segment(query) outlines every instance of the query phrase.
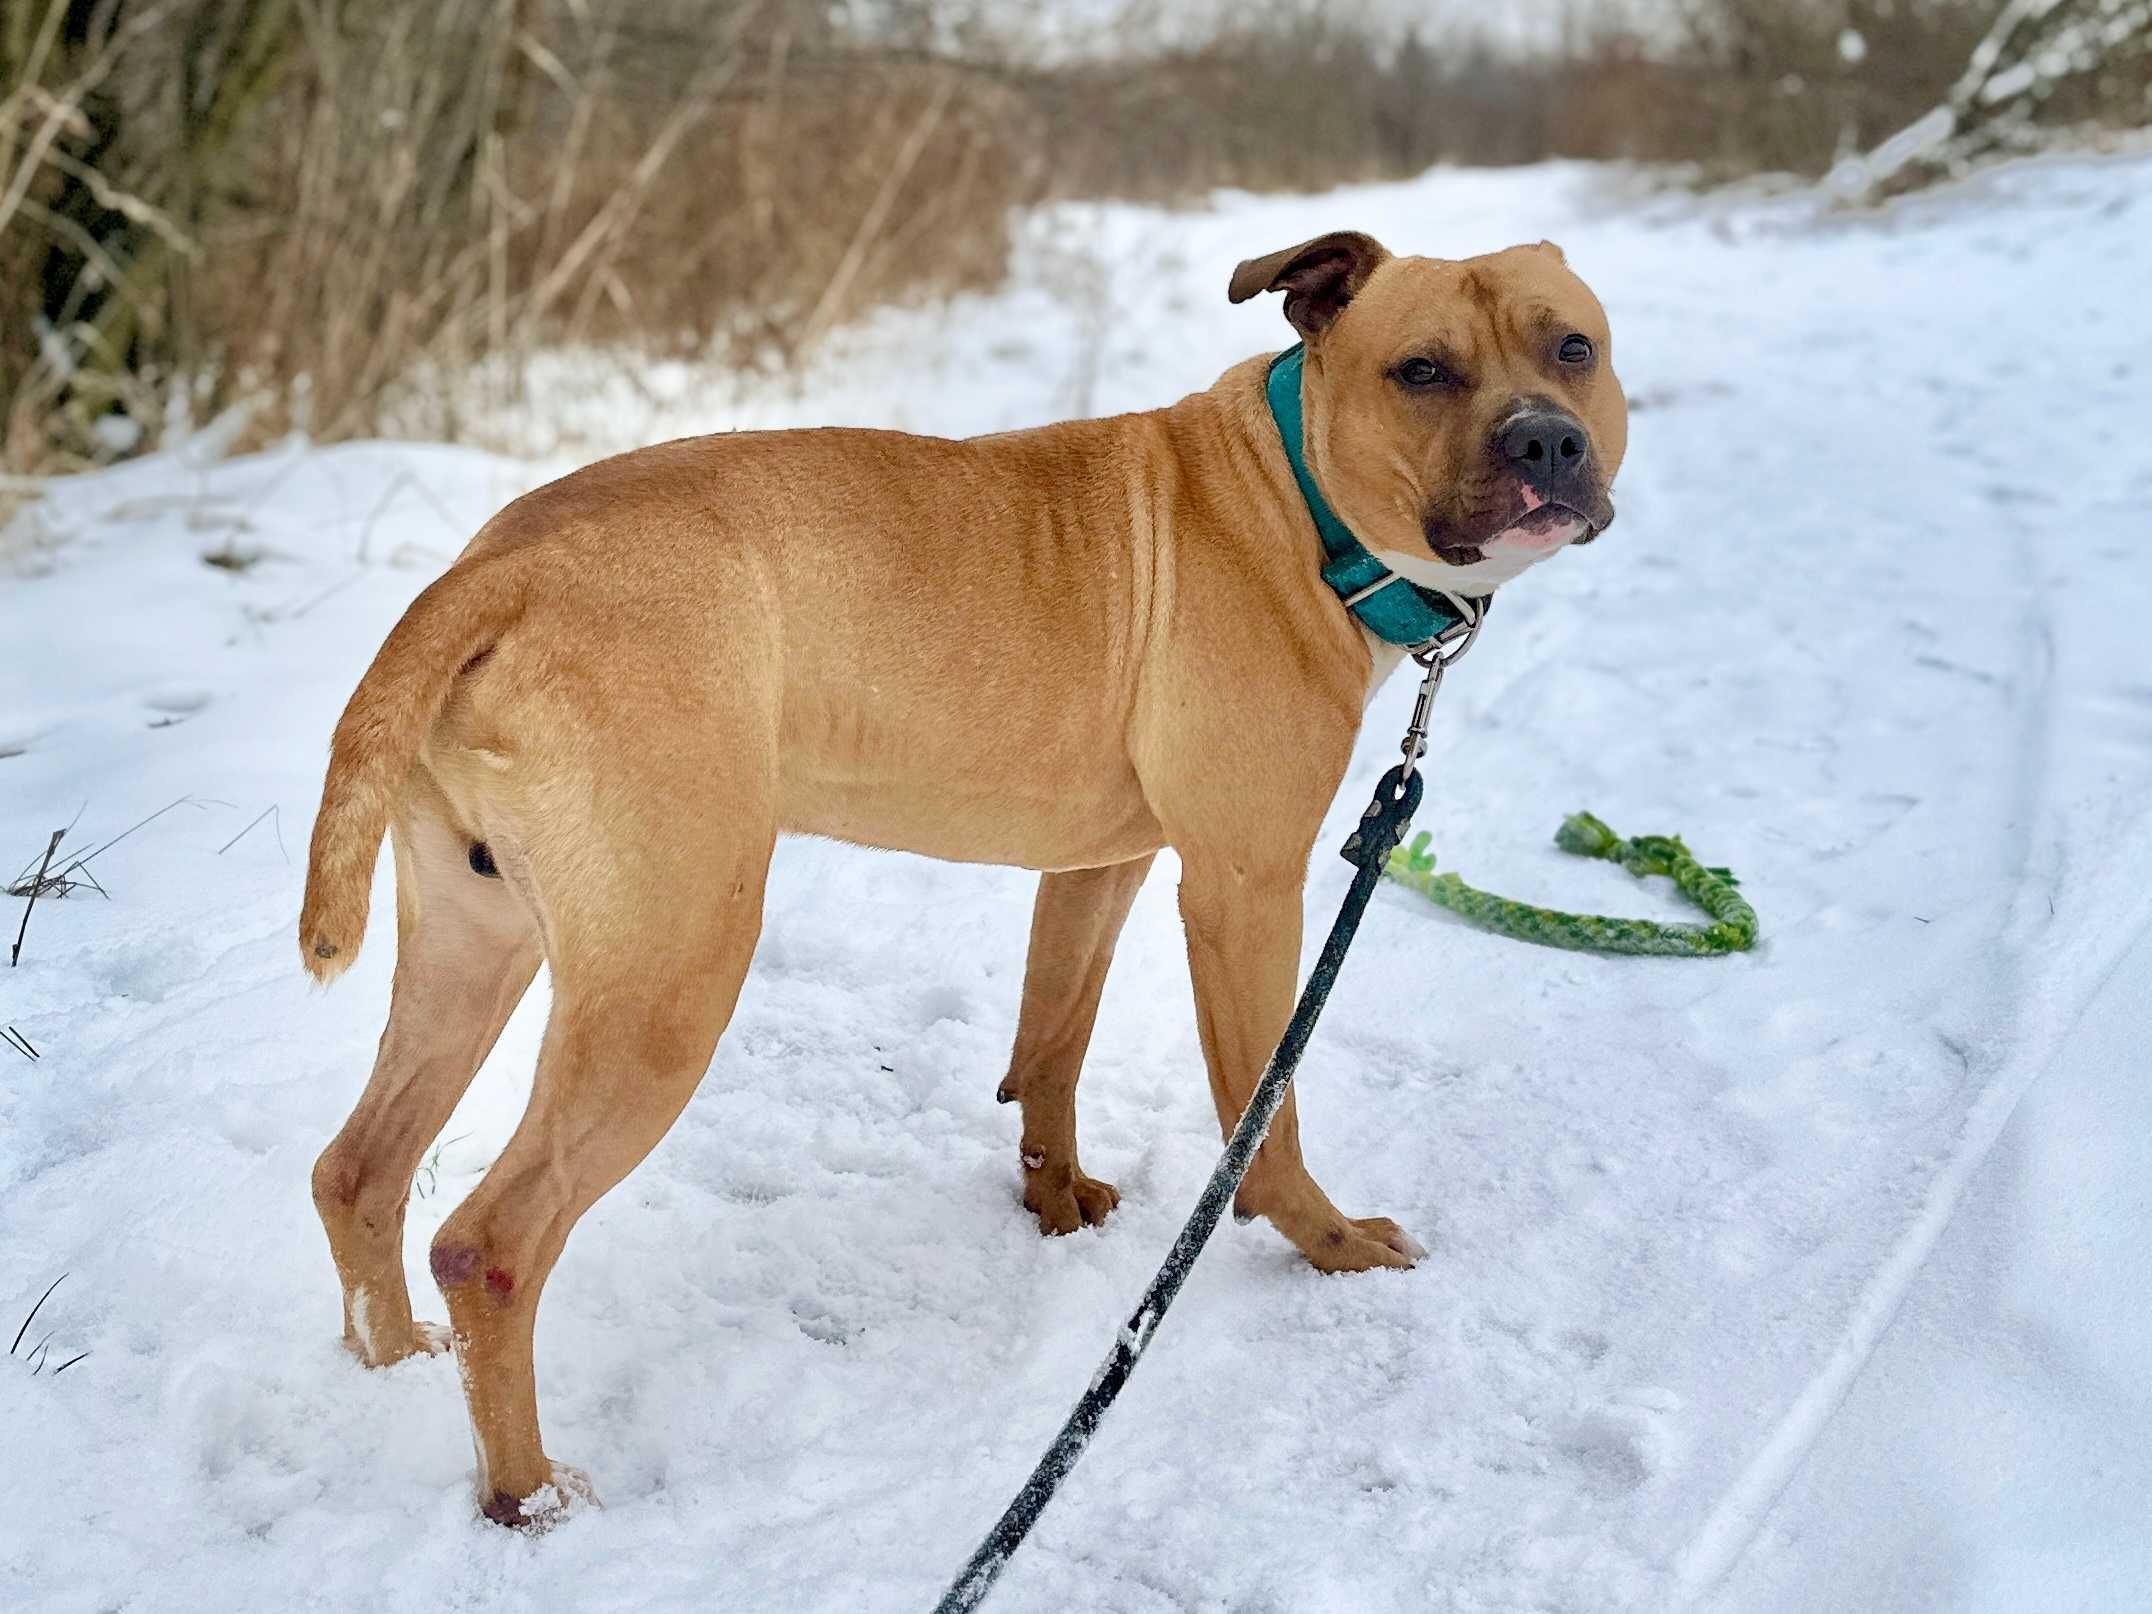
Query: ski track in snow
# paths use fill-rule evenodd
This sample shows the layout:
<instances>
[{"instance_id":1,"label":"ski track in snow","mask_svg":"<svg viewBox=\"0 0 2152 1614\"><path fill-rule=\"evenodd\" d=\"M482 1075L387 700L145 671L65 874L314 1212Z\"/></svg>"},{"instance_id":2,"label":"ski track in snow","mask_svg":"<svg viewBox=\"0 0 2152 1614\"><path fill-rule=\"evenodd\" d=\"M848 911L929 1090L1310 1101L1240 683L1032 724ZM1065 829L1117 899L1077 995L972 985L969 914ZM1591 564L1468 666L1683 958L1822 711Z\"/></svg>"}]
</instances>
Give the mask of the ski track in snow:
<instances>
[{"instance_id":1,"label":"ski track in snow","mask_svg":"<svg viewBox=\"0 0 2152 1614\"><path fill-rule=\"evenodd\" d=\"M1997 1185L2023 1159L2077 1161L2057 1118L2124 1107L2113 1025L2152 1000L2152 679L2143 652L2152 453L2139 438L2152 341L2132 312L2152 275L2152 160L2026 162L1867 217L1779 199L1649 194L1616 169L1453 171L1315 198L1225 196L1193 213L1085 206L1039 215L1007 291L868 321L784 386L656 365L633 395L562 356L512 430L547 459L373 443L217 460L207 444L59 486L34 575L0 577L0 845L28 856L79 810L78 852L184 793L196 797L97 860L112 897L40 903L0 1009L46 1056L0 1055L0 1306L69 1273L24 1344L94 1353L63 1378L0 1370L22 1488L0 1516L0 1574L30 1608L923 1608L1036 1459L1175 1231L1216 1152L1165 859L1139 898L1109 984L1081 1100L1085 1162L1125 1194L1107 1228L1045 1243L1015 1205L1015 1116L991 1101L1013 1029L1031 880L805 841L781 847L754 972L701 1093L651 1160L584 1220L547 1292L538 1359L549 1449L590 1469L607 1506L536 1542L476 1522L460 1393L445 1361L365 1375L344 1357L306 1170L362 1085L394 952L385 859L366 954L333 994L303 988L290 927L329 724L395 614L505 498L593 453L695 429L855 421L961 434L1164 402L1288 337L1274 307L1223 302L1236 259L1342 225L1444 253L1554 236L1607 302L1636 417L1611 534L1523 580L1438 707L1424 829L1475 883L1564 906L1676 914L1668 896L1546 847L1563 812L1588 805L1624 832L1671 830L1740 872L1765 924L1757 955L1707 963L1585 960L1475 935L1395 890L1378 897L1302 1073L1304 1137L1318 1174L1348 1211L1394 1213L1434 1251L1414 1274L1321 1280L1261 1226L1220 1231L1138 1376L996 1593L998 1608L1548 1611L1792 1608L1823 1565L1844 1607L1968 1610L2037 1561L2057 1607L2109 1608L2152 1575L2152 1546L2106 1541L2097 1580L1997 1530L2057 1527L2024 1508L1942 1512L1916 1427L1879 1442L1842 1414L1916 1382L1937 1418L1987 1403L1998 1369L1917 1354L1983 1318L1957 1288L1967 1205L2023 1248L2002 1315L2041 1317L2045 1393L2152 1442L2152 1406L2114 1394L2099 1338L2020 1290L2076 1246ZM406 1243L419 1314L436 1316L425 1243L515 1124L544 1013L542 988L520 1009L422 1175ZM1323 844L1338 841L1393 751L1412 693L1400 676L1376 700ZM1319 851L1307 899L1311 950L1350 873ZM2068 1178L2089 1204L2134 1205L2124 1179Z\"/></svg>"},{"instance_id":2,"label":"ski track in snow","mask_svg":"<svg viewBox=\"0 0 2152 1614\"><path fill-rule=\"evenodd\" d=\"M1991 990L1998 1002L2031 1005L2032 1028L2019 1026L2012 1038L2014 1053L1971 1108L1956 1146L1929 1183L1918 1213L1861 1296L1843 1333L1748 1464L1721 1497L1675 1565L1684 1608L1693 1605L1731 1573L1778 1499L1840 1411L2032 1085L2046 1074L2055 1051L2091 1004L2112 986L2114 969L2149 934L2141 919L2152 903L2124 873L2073 922L2079 936L2096 935L2089 960L2082 949L2061 968L2027 968L2028 938L2037 938L2056 919L2049 903L2057 871L2039 868L2033 829L2049 817L2046 784L2054 743L2053 689L2056 634L2047 596L2035 590L2020 601L2019 662L2035 675L2010 761L2015 786L2013 916L2005 931L2012 940L1996 956ZM2152 869L2152 833L2140 833L2105 860L2117 871ZM2024 575L2033 575L2038 566L2020 536L2013 548ZM2069 1007L2059 1016L2052 1007L2058 999Z\"/></svg>"}]
</instances>

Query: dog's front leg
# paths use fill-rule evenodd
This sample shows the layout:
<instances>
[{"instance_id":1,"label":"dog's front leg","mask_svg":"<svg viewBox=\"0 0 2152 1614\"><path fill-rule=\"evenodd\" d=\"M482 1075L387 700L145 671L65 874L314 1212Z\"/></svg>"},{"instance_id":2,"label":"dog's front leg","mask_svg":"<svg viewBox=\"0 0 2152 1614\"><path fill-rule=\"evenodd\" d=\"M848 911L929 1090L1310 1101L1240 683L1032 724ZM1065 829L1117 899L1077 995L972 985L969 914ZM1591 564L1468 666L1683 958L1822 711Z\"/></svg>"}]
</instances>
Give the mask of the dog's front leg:
<instances>
[{"instance_id":1,"label":"dog's front leg","mask_svg":"<svg viewBox=\"0 0 2152 1614\"><path fill-rule=\"evenodd\" d=\"M1301 935L1302 866L1267 869L1227 857L1185 857L1180 903L1186 934L1201 1041L1222 1129L1229 1137L1293 1011ZM1235 1201L1238 1215L1267 1217L1316 1267L1329 1272L1410 1266L1425 1250L1388 1218L1349 1219L1340 1212L1310 1175L1300 1153L1295 1098L1289 1091Z\"/></svg>"},{"instance_id":2,"label":"dog's front leg","mask_svg":"<svg viewBox=\"0 0 2152 1614\"><path fill-rule=\"evenodd\" d=\"M1115 942L1154 856L1147 855L1116 866L1044 874L1036 900L1018 1030L1009 1069L996 1096L1022 1104L1023 1201L1046 1234L1063 1234L1102 1222L1119 1202L1113 1185L1086 1176L1077 1157L1075 1094Z\"/></svg>"}]
</instances>

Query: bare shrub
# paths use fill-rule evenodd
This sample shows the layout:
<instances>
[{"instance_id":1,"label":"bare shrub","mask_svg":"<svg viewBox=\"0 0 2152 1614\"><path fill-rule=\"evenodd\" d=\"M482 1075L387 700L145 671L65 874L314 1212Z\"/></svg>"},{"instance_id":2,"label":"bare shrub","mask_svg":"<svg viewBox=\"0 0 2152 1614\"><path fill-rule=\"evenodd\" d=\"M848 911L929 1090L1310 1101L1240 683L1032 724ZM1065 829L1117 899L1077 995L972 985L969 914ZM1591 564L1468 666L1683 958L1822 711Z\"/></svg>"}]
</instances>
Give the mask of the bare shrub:
<instances>
[{"instance_id":1,"label":"bare shrub","mask_svg":"<svg viewBox=\"0 0 2152 1614\"><path fill-rule=\"evenodd\" d=\"M1029 103L990 67L897 52L807 48L796 38L774 40L743 68L698 136L695 153L646 205L637 238L638 267L582 333L674 350L706 350L714 341L743 357L756 351L788 360L838 323L887 300L990 286L1005 273L1013 207L1037 196L1045 165L1040 123ZM642 138L632 119L623 119L613 138L627 151ZM655 70L637 97L667 98Z\"/></svg>"},{"instance_id":2,"label":"bare shrub","mask_svg":"<svg viewBox=\"0 0 2152 1614\"><path fill-rule=\"evenodd\" d=\"M35 291L27 317L0 325L6 464L22 471L95 461L152 440L170 425L247 402L255 437L293 423L324 437L377 430L391 396L405 428L455 436L457 388L425 383L479 366L513 386L520 358L541 344L598 340L680 351L723 345L786 356L861 308L895 295L989 283L1003 270L1010 206L1035 192L1038 158L1030 110L993 74L846 39L814 0L164 0L31 0L0 18L0 279Z\"/></svg>"},{"instance_id":3,"label":"bare shrub","mask_svg":"<svg viewBox=\"0 0 2152 1614\"><path fill-rule=\"evenodd\" d=\"M1259 189L1313 188L1394 171L1386 157L1379 115L1368 90L1387 76L1376 40L1350 24L1317 12L1262 15L1195 44L1163 47L1149 55L1082 61L1034 74L1026 88L1046 117L1056 161L1052 184L1063 195L1175 199L1223 185Z\"/></svg>"},{"instance_id":4,"label":"bare shrub","mask_svg":"<svg viewBox=\"0 0 2152 1614\"><path fill-rule=\"evenodd\" d=\"M129 279L136 255L113 245L120 236L138 238L160 253L196 250L166 212L143 199L113 147L112 128L123 95L125 54L175 13L178 1L143 7L123 25L113 5L69 5L50 0L0 11L0 285L30 294L0 322L0 474L45 468L51 456L48 423L68 401L101 392L142 404L126 368L139 297Z\"/></svg>"}]
</instances>

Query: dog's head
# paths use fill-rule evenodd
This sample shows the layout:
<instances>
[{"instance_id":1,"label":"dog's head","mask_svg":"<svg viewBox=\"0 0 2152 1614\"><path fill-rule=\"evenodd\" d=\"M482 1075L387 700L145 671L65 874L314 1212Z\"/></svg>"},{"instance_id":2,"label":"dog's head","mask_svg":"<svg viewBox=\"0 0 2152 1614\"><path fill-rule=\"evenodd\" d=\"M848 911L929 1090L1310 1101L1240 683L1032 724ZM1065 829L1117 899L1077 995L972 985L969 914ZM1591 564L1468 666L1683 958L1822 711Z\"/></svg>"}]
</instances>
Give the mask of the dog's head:
<instances>
[{"instance_id":1,"label":"dog's head","mask_svg":"<svg viewBox=\"0 0 2152 1614\"><path fill-rule=\"evenodd\" d=\"M1338 232L1239 265L1228 292L1236 304L1268 290L1285 293L1285 314L1304 340L1305 447L1317 483L1347 527L1395 569L1423 584L1480 594L1568 544L1589 542L1613 520L1610 488L1626 448L1627 406L1612 368L1605 312L1554 244L1542 242L1465 260L1397 258L1366 234Z\"/></svg>"}]
</instances>

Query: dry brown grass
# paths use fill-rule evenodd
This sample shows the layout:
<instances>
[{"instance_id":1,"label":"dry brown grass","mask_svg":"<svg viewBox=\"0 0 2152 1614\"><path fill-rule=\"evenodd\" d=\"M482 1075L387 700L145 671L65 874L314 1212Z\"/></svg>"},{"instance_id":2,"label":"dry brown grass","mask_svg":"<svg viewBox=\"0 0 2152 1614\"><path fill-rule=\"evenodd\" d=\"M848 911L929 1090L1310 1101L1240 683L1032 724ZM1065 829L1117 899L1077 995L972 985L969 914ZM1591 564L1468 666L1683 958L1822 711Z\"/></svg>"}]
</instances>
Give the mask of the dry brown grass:
<instances>
[{"instance_id":1,"label":"dry brown grass","mask_svg":"<svg viewBox=\"0 0 2152 1614\"><path fill-rule=\"evenodd\" d=\"M603 341L671 352L726 347L787 357L862 308L894 296L990 283L1004 268L1009 208L1037 192L1037 118L993 73L845 41L808 0L372 0L163 0L163 4L30 0L0 30L0 285L32 288L31 306L0 328L1 468L22 472L92 462L153 438L170 423L246 405L253 437L294 426L332 438L378 430L392 395L403 428L453 437L464 389L411 383L479 368L513 387L523 358L544 344Z\"/></svg>"}]
</instances>

